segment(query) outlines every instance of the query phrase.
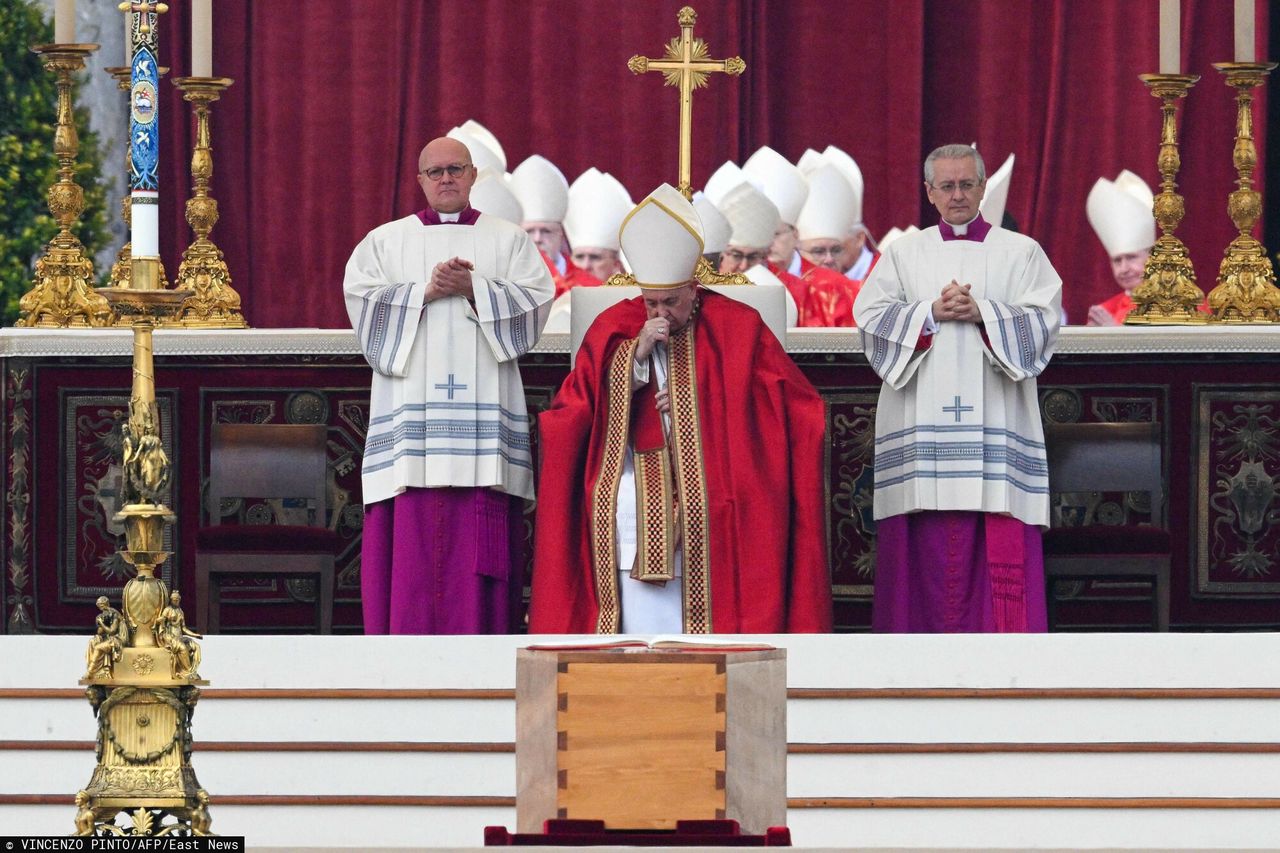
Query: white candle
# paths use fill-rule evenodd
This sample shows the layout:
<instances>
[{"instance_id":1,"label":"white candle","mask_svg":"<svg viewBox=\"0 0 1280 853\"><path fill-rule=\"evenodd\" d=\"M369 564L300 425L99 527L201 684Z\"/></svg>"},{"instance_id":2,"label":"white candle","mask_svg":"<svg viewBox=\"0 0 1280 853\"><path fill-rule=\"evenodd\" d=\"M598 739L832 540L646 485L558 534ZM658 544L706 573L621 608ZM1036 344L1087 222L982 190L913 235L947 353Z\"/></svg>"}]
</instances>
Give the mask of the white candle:
<instances>
[{"instance_id":1,"label":"white candle","mask_svg":"<svg viewBox=\"0 0 1280 853\"><path fill-rule=\"evenodd\" d=\"M1180 74L1180 0L1160 0L1159 33L1159 74Z\"/></svg>"},{"instance_id":2,"label":"white candle","mask_svg":"<svg viewBox=\"0 0 1280 853\"><path fill-rule=\"evenodd\" d=\"M54 42L60 44L68 44L75 43L75 0L56 0L54 20L55 29Z\"/></svg>"},{"instance_id":3,"label":"white candle","mask_svg":"<svg viewBox=\"0 0 1280 853\"><path fill-rule=\"evenodd\" d=\"M132 26L133 14L130 10L123 13L124 23L124 67L131 66L133 44L132 39Z\"/></svg>"},{"instance_id":4,"label":"white candle","mask_svg":"<svg viewBox=\"0 0 1280 853\"><path fill-rule=\"evenodd\" d=\"M1234 9L1234 58L1236 63L1255 63L1255 7L1254 0L1235 0Z\"/></svg>"},{"instance_id":5,"label":"white candle","mask_svg":"<svg viewBox=\"0 0 1280 853\"><path fill-rule=\"evenodd\" d=\"M198 77L212 77L211 63L212 49L212 17L211 0L192 0L191 7L192 34L191 55L191 75Z\"/></svg>"}]
</instances>

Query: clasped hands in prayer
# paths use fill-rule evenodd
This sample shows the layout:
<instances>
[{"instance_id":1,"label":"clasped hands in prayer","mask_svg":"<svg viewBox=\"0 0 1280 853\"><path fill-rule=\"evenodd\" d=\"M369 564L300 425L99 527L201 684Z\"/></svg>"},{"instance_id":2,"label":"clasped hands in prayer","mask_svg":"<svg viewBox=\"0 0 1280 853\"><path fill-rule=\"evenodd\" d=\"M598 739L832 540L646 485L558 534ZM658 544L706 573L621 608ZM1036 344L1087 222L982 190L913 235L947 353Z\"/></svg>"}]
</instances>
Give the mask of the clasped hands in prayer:
<instances>
[{"instance_id":1,"label":"clasped hands in prayer","mask_svg":"<svg viewBox=\"0 0 1280 853\"><path fill-rule=\"evenodd\" d=\"M656 317L646 321L638 336L634 359L638 362L648 358L657 343L669 341L670 325L667 319ZM655 399L657 410L664 414L670 412L670 400L668 388L662 388L656 392Z\"/></svg>"},{"instance_id":2,"label":"clasped hands in prayer","mask_svg":"<svg viewBox=\"0 0 1280 853\"><path fill-rule=\"evenodd\" d=\"M960 285L953 279L943 290L941 296L931 304L934 322L953 321L960 321L978 323L982 321L981 314L976 302L970 294L971 284Z\"/></svg>"},{"instance_id":3,"label":"clasped hands in prayer","mask_svg":"<svg viewBox=\"0 0 1280 853\"><path fill-rule=\"evenodd\" d=\"M471 261L456 257L435 265L426 289L425 302L449 296L461 296L469 300L473 298L471 275L474 265Z\"/></svg>"}]
</instances>

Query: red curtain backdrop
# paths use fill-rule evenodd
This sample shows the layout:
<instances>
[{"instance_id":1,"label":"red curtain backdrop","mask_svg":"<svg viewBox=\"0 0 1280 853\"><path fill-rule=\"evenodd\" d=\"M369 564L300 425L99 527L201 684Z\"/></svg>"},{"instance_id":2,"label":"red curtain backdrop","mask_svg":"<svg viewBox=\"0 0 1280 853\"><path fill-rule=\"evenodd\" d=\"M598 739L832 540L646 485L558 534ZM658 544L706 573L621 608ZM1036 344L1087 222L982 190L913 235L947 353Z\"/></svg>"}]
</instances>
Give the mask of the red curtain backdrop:
<instances>
[{"instance_id":1,"label":"red curtain backdrop","mask_svg":"<svg viewBox=\"0 0 1280 853\"><path fill-rule=\"evenodd\" d=\"M414 178L418 151L425 142L472 117L496 133L512 168L533 152L555 161L571 181L590 165L614 173L638 200L660 182L677 180L677 97L657 73L633 76L625 63L635 53L656 57L678 32L676 13L686 0L616 3L593 0L219 0L214 5L214 73L236 80L213 110L214 192L223 215L212 236L224 251L250 324L257 327L347 327L340 286L350 250L369 229L423 206ZM1137 76L1158 65L1158 0L866 0L725 0L699 3L695 35L706 39L713 57L742 56L748 67L741 79L715 75L694 95L694 186L726 160L742 161L764 143L795 161L806 148L840 145L858 161L865 177L864 220L877 237L892 226L932 225L937 217L922 193L921 160L937 144L976 141L992 171L1013 151L1017 156L1007 209L1023 231L1040 241L1065 281L1064 300L1071 321L1083 322L1088 306L1115 293L1106 258L1085 217L1085 197L1096 178L1131 168L1158 190L1159 107ZM1182 70L1202 77L1180 109L1181 191L1187 198L1187 217L1177 232L1190 249L1202 289L1212 288L1222 252L1235 232L1226 214L1226 197L1233 187L1234 95L1210 64L1233 56L1231 0L1182 0ZM194 129L188 106L168 87L162 154L162 251L172 277L191 233L183 218ZM162 58L177 77L189 73L189 16L184 3L162 18ZM1258 2L1258 58L1266 58L1267 3ZM1265 148L1262 92L1254 109L1260 160Z\"/></svg>"}]
</instances>

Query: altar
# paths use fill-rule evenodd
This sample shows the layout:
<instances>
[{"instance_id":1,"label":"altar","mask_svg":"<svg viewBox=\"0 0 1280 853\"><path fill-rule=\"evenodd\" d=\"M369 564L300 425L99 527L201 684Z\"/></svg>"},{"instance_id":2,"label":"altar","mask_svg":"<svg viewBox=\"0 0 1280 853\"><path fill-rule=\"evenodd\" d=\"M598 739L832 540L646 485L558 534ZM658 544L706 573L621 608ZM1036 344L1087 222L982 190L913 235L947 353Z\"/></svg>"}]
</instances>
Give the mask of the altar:
<instances>
[{"instance_id":1,"label":"altar","mask_svg":"<svg viewBox=\"0 0 1280 853\"><path fill-rule=\"evenodd\" d=\"M1182 631L1253 630L1280 628L1280 584L1274 566L1280 535L1273 508L1276 476L1280 476L1280 328L1267 326L1106 328L1066 327L1039 387L1046 422L1149 421L1162 424L1166 523L1173 537L1171 628ZM128 413L130 334L127 330L1 330L5 422L3 484L7 507L0 521L2 632L82 632L91 621L97 595L117 596L129 574L117 554L111 518L118 495L120 427ZM343 541L337 568L335 632L360 632L359 562L362 513L359 472L367 418L370 373L349 331L328 329L160 330L155 333L156 389L166 450L175 461L171 504L178 516L164 579L194 605L194 539L208 473L208 439L214 422L324 423L329 429L329 525ZM866 631L869 624L874 551L872 440L879 381L865 361L855 330L792 329L785 345L827 402L826 523L838 632ZM225 587L223 617L225 631L300 632L313 630L315 586L305 579ZM1128 582L1099 580L1056 584L1058 630L1143 630L1149 621L1148 588ZM569 366L564 335L547 335L521 363L530 412L547 409ZM1142 499L1106 495L1104 517L1114 523L1148 521ZM537 510L529 510L524 530L530 543Z\"/></svg>"}]
</instances>

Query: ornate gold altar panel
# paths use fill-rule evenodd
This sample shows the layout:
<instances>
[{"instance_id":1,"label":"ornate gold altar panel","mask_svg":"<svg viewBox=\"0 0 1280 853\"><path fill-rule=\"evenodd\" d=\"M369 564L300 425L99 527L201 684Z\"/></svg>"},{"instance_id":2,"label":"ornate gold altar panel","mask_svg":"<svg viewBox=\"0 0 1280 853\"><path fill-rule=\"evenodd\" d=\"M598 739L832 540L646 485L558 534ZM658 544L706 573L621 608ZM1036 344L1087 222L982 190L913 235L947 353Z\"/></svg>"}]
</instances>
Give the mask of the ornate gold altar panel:
<instances>
[{"instance_id":1,"label":"ornate gold altar panel","mask_svg":"<svg viewBox=\"0 0 1280 853\"><path fill-rule=\"evenodd\" d=\"M677 820L730 818L738 820L745 832L760 834L769 826L785 824L785 650L660 652L655 650L563 651L520 649L517 658L517 820L520 832L540 832L544 820L554 818L602 819L609 829L673 829Z\"/></svg>"}]
</instances>

